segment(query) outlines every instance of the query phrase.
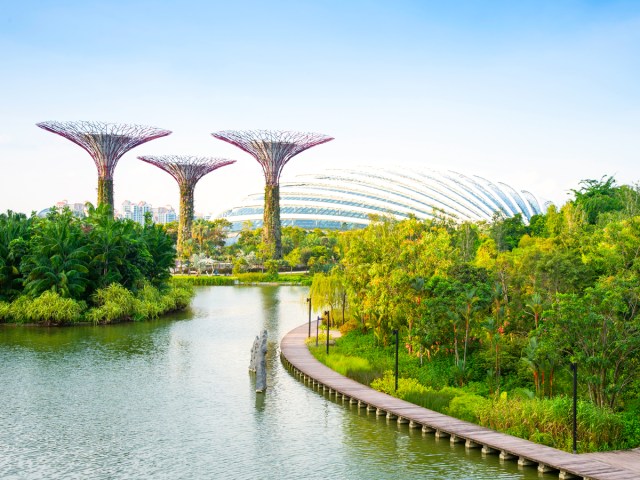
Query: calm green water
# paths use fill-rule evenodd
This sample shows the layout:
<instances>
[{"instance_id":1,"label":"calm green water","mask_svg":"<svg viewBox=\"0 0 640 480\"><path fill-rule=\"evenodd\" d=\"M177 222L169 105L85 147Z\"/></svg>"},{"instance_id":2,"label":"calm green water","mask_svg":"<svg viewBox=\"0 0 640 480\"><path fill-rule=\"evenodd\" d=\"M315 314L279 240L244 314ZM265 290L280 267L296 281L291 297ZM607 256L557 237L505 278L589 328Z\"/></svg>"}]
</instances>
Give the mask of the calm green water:
<instances>
[{"instance_id":1,"label":"calm green water","mask_svg":"<svg viewBox=\"0 0 640 480\"><path fill-rule=\"evenodd\" d=\"M304 287L206 287L199 289L190 313L151 323L98 327L56 328L52 329L0 327L0 479L323 479L540 479L534 468L521 470L512 462L501 464L496 456L483 457L477 450L470 451L409 429L328 398L297 381L282 367L278 355L278 342L285 333L307 320ZM264 328L270 335L268 390L265 396L255 393L247 368L253 338Z\"/></svg>"}]
</instances>

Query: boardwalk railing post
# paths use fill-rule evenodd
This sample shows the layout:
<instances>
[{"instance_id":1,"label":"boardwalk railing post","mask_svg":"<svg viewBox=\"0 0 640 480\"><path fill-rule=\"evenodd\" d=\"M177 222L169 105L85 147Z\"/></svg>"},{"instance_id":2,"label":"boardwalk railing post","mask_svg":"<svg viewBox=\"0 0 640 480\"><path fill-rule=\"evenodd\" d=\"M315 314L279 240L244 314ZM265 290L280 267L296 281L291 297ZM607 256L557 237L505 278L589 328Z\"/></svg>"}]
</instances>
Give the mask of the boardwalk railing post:
<instances>
[{"instance_id":1,"label":"boardwalk railing post","mask_svg":"<svg viewBox=\"0 0 640 480\"><path fill-rule=\"evenodd\" d=\"M576 454L577 452L577 364L578 363L574 362L570 365L573 372L573 453Z\"/></svg>"},{"instance_id":2,"label":"boardwalk railing post","mask_svg":"<svg viewBox=\"0 0 640 480\"><path fill-rule=\"evenodd\" d=\"M329 353L329 338L330 318L330 313L329 311L325 311L324 313L326 317L327 324L326 351L327 356Z\"/></svg>"},{"instance_id":3,"label":"boardwalk railing post","mask_svg":"<svg viewBox=\"0 0 640 480\"><path fill-rule=\"evenodd\" d=\"M392 331L395 335L395 390L397 393L398 387L398 366L399 344L399 331L400 330L396 329Z\"/></svg>"},{"instance_id":4,"label":"boardwalk railing post","mask_svg":"<svg viewBox=\"0 0 640 480\"><path fill-rule=\"evenodd\" d=\"M311 334L311 299L309 296L307 299L306 297L306 301L309 305L308 310L308 338L310 338Z\"/></svg>"}]
</instances>

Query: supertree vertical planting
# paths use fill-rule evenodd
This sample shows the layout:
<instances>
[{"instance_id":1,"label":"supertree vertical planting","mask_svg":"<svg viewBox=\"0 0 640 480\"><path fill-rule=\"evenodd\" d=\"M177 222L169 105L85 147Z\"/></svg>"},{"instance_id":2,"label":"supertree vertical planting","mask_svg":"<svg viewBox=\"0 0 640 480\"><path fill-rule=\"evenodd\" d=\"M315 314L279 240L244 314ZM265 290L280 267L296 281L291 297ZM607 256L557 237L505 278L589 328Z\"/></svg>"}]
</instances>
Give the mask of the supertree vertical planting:
<instances>
[{"instance_id":1,"label":"supertree vertical planting","mask_svg":"<svg viewBox=\"0 0 640 480\"><path fill-rule=\"evenodd\" d=\"M178 255L182 256L185 241L190 238L194 213L194 192L197 182L205 175L221 167L235 163L235 160L220 158L214 158L187 156L167 155L165 156L139 156L138 159L151 164L169 173L178 182L180 193L180 204L177 246Z\"/></svg>"},{"instance_id":2,"label":"supertree vertical planting","mask_svg":"<svg viewBox=\"0 0 640 480\"><path fill-rule=\"evenodd\" d=\"M229 130L212 133L214 137L236 146L253 156L261 164L265 178L265 186L263 226L263 240L269 250L271 258L280 259L282 255L280 211L279 179L283 168L294 156L314 146L333 140L333 137L322 134L314 133L260 130L238 131Z\"/></svg>"},{"instance_id":3,"label":"supertree vertical planting","mask_svg":"<svg viewBox=\"0 0 640 480\"><path fill-rule=\"evenodd\" d=\"M128 151L137 146L154 139L169 135L172 131L147 126L109 123L92 121L69 121L65 122L47 121L36 124L37 126L72 141L86 150L93 159L98 171L98 205L107 204L113 213L114 206L113 191L113 173L120 158Z\"/></svg>"}]
</instances>

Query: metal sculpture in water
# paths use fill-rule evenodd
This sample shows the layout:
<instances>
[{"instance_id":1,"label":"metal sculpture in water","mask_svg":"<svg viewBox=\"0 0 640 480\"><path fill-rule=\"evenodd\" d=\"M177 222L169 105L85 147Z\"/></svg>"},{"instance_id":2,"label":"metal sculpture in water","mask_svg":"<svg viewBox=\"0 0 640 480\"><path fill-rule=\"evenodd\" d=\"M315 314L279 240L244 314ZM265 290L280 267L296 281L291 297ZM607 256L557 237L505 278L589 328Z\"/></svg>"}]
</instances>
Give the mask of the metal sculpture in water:
<instances>
[{"instance_id":1,"label":"metal sculpture in water","mask_svg":"<svg viewBox=\"0 0 640 480\"><path fill-rule=\"evenodd\" d=\"M147 126L109 123L94 121L69 121L65 122L47 121L36 124L39 127L68 139L85 149L93 159L98 171L98 205L107 204L113 213L114 206L113 193L113 173L120 158L128 151L137 146L154 139L169 135L172 131Z\"/></svg>"},{"instance_id":2,"label":"metal sculpture in water","mask_svg":"<svg viewBox=\"0 0 640 480\"><path fill-rule=\"evenodd\" d=\"M212 133L214 137L236 146L253 156L261 164L265 178L264 212L263 217L263 240L267 247L271 258L279 260L282 256L280 212L279 180L284 165L296 155L314 146L333 140L334 138L323 134L299 132L259 130L237 131L228 130Z\"/></svg>"},{"instance_id":3,"label":"metal sculpture in water","mask_svg":"<svg viewBox=\"0 0 640 480\"><path fill-rule=\"evenodd\" d=\"M177 181L180 191L180 205L177 247L178 256L182 256L185 241L191 238L192 225L194 214L194 190L197 183L203 176L221 167L235 163L235 160L220 158L169 155L163 156L141 156L137 158L151 164L167 172Z\"/></svg>"}]
</instances>

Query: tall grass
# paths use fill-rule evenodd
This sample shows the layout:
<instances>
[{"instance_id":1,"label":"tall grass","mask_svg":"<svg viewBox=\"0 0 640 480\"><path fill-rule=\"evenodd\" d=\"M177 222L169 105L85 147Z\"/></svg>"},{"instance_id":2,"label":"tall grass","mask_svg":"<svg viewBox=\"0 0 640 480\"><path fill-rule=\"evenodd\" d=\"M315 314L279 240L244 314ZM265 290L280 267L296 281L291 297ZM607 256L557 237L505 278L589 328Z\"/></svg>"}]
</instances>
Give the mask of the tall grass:
<instances>
[{"instance_id":1,"label":"tall grass","mask_svg":"<svg viewBox=\"0 0 640 480\"><path fill-rule=\"evenodd\" d=\"M225 276L213 276L177 275L172 276L172 283L177 285L186 284L194 286L225 286L234 285L235 281L235 277Z\"/></svg>"},{"instance_id":2,"label":"tall grass","mask_svg":"<svg viewBox=\"0 0 640 480\"><path fill-rule=\"evenodd\" d=\"M375 380L382 376L383 372L373 367L367 359L359 357L347 356L332 351L328 357L324 346L326 340L326 335L321 334L318 340L320 347L314 347L315 339L311 339L309 343L312 354L320 361L335 371L362 384L368 385Z\"/></svg>"},{"instance_id":3,"label":"tall grass","mask_svg":"<svg viewBox=\"0 0 640 480\"><path fill-rule=\"evenodd\" d=\"M50 291L46 291L38 297L32 298L24 296L19 297L10 304L5 303L0 308L0 317L4 318L6 322L12 322L20 324L38 324L48 326L73 324L82 321L82 312L86 307L86 303L67 298L62 298L56 292Z\"/></svg>"},{"instance_id":4,"label":"tall grass","mask_svg":"<svg viewBox=\"0 0 640 480\"><path fill-rule=\"evenodd\" d=\"M489 404L479 406L477 412L480 424L507 433L553 447L569 451L572 449L572 400L567 397L557 397L549 399L536 399L508 398L504 396ZM577 411L578 443L578 452L585 452L623 448L627 447L627 439L622 435L625 423L622 417L607 409L598 407L590 402L579 401Z\"/></svg>"},{"instance_id":5,"label":"tall grass","mask_svg":"<svg viewBox=\"0 0 640 480\"><path fill-rule=\"evenodd\" d=\"M104 324L131 321L136 321L156 319L163 314L185 308L189 303L193 295L193 289L187 285L173 285L167 290L162 292L147 283L136 295L118 284L112 284L108 287L95 292L93 299L96 306L88 311L86 315L87 319L97 324Z\"/></svg>"}]
</instances>

